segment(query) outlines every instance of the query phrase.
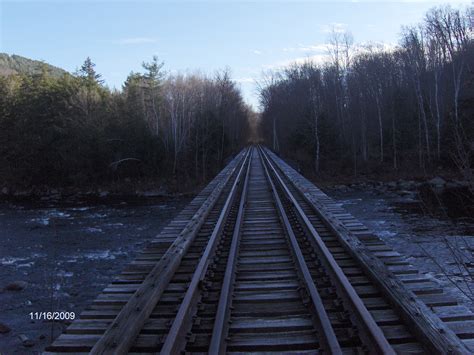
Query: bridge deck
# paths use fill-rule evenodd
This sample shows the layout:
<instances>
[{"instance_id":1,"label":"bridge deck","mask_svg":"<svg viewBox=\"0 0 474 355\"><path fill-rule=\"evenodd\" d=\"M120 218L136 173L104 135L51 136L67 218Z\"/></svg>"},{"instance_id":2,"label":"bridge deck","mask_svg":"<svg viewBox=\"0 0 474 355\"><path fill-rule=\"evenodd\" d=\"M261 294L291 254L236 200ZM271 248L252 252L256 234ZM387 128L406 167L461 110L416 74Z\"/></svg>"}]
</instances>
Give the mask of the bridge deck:
<instances>
[{"instance_id":1,"label":"bridge deck","mask_svg":"<svg viewBox=\"0 0 474 355\"><path fill-rule=\"evenodd\" d=\"M47 349L50 353L74 352L111 353L169 353L278 352L293 351L313 353L318 349L336 353L362 351L381 353L428 353L439 352L470 353L474 348L474 314L444 293L442 288L417 270L401 255L389 247L333 200L267 149L252 147L241 152L142 252Z\"/></svg>"}]
</instances>

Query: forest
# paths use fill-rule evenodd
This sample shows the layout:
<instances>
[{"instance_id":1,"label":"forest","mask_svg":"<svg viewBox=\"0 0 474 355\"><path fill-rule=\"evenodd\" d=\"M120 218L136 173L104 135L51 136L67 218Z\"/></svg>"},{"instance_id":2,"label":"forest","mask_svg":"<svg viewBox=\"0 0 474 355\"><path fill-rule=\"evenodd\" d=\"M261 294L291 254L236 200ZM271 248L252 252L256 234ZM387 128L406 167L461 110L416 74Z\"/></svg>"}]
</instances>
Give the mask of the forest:
<instances>
[{"instance_id":1,"label":"forest","mask_svg":"<svg viewBox=\"0 0 474 355\"><path fill-rule=\"evenodd\" d=\"M239 87L231 78L229 70L221 70L213 76L198 74L169 74L157 56L144 63L142 73L131 72L119 90L108 88L89 57L74 74L37 61L33 70L27 59L17 56L0 55L0 57L0 86L0 188L46 186L94 186L126 181L158 181L175 190L204 183L225 165L225 160L250 141L262 140L275 151L295 162L302 171L316 178L329 179L335 175L357 177L395 176L400 173L427 176L443 171L457 172L474 189L473 157L474 153L474 53L472 8L465 12L446 6L431 9L420 24L402 29L399 45L388 48L374 44L356 45L350 32L333 30L327 45L330 60L322 64L308 61L269 73L258 83L261 111L258 115L244 101ZM254 134L258 125L259 137Z\"/></svg>"},{"instance_id":2,"label":"forest","mask_svg":"<svg viewBox=\"0 0 474 355\"><path fill-rule=\"evenodd\" d=\"M261 120L261 134L272 148L293 161L308 174L318 177L330 176L334 174L353 176L394 175L401 172L424 175L434 174L439 170L457 172L474 189L473 163L474 147L474 74L473 9L464 12L445 6L431 9L418 26L403 27L399 45L390 49L375 45L356 45L350 32L332 31L327 48L330 55L328 62L319 65L310 61L293 65L267 75L261 83L260 101L263 109Z\"/></svg>"},{"instance_id":3,"label":"forest","mask_svg":"<svg viewBox=\"0 0 474 355\"><path fill-rule=\"evenodd\" d=\"M143 63L143 73L130 73L121 90L111 90L105 85L92 60L88 57L76 73L59 72L45 63L37 70L13 70L7 75L0 76L0 179L6 187L63 186L98 186L123 181L161 181L173 189L184 188L191 184L204 182L222 167L226 158L246 142L249 109L227 70L217 72L213 78L200 75L171 75L166 73L163 63L153 56L152 61Z\"/></svg>"}]
</instances>

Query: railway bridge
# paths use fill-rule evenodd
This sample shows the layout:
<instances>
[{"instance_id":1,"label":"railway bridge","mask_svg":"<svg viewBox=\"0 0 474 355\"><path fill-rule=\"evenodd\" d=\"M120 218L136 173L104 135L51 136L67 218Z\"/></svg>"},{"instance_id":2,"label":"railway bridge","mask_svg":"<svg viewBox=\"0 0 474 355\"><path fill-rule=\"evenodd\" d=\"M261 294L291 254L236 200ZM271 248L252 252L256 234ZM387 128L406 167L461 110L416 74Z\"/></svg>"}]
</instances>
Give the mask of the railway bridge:
<instances>
[{"instance_id":1,"label":"railway bridge","mask_svg":"<svg viewBox=\"0 0 474 355\"><path fill-rule=\"evenodd\" d=\"M159 353L165 354L194 353L222 354L227 353L365 353L376 354L413 353L436 354L468 354L474 352L474 314L443 292L439 285L420 273L404 257L387 245L325 194L265 147L251 146L240 152L218 175L142 252L48 348L48 353L90 353L94 354Z\"/></svg>"}]
</instances>

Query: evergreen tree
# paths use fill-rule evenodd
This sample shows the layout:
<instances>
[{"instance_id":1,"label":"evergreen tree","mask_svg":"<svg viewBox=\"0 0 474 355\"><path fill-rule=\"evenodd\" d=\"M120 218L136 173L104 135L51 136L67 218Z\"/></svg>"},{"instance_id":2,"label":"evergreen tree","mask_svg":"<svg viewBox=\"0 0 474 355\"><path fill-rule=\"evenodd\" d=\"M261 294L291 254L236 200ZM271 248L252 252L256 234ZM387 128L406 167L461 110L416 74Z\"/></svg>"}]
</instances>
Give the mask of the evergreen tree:
<instances>
[{"instance_id":1,"label":"evergreen tree","mask_svg":"<svg viewBox=\"0 0 474 355\"><path fill-rule=\"evenodd\" d=\"M101 74L97 73L94 68L95 68L96 64L92 62L91 58L87 57L81 67L76 73L76 75L84 79L87 83L92 84L96 84L101 85L104 81L100 78L102 78Z\"/></svg>"}]
</instances>

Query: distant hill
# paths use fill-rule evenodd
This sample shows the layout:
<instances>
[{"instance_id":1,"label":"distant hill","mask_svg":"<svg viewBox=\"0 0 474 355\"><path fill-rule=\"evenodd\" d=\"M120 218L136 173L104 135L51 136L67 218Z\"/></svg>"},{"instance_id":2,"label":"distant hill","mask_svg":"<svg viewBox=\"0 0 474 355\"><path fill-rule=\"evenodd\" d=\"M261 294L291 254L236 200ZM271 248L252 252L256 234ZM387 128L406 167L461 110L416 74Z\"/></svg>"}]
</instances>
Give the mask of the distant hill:
<instances>
[{"instance_id":1,"label":"distant hill","mask_svg":"<svg viewBox=\"0 0 474 355\"><path fill-rule=\"evenodd\" d=\"M18 55L9 55L5 53L0 53L0 75L6 76L19 73L24 74L36 74L41 72L42 65L46 65L50 73L54 77L59 77L68 72L62 69L43 62L41 61L29 59Z\"/></svg>"}]
</instances>

